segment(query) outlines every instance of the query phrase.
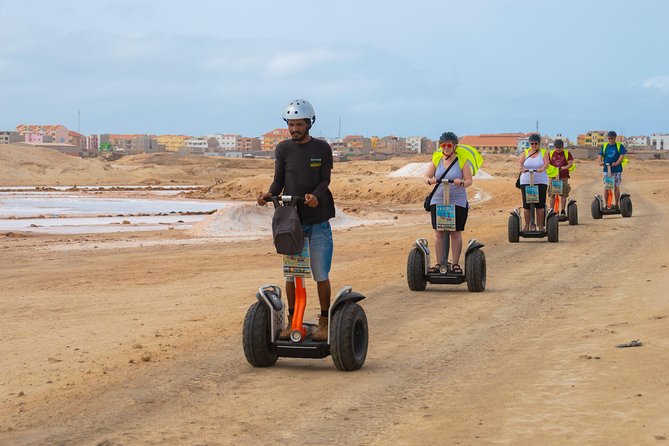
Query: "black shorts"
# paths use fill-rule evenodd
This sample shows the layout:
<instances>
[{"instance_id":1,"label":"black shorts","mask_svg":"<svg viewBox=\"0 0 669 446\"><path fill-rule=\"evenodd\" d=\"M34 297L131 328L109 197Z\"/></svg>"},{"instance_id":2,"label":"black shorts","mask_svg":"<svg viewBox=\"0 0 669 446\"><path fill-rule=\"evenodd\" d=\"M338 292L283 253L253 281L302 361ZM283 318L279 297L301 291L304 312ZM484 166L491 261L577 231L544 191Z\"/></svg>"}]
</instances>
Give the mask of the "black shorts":
<instances>
[{"instance_id":1,"label":"black shorts","mask_svg":"<svg viewBox=\"0 0 669 446\"><path fill-rule=\"evenodd\" d=\"M464 230L468 215L468 208L463 207L455 205L455 209L456 219L455 217L456 225L456 231L462 231ZM431 217L432 227L436 230L436 205L430 205L431 213Z\"/></svg>"},{"instance_id":2,"label":"black shorts","mask_svg":"<svg viewBox=\"0 0 669 446\"><path fill-rule=\"evenodd\" d=\"M541 209L546 207L546 197L548 185L544 184L538 184L539 198L539 203L535 203L535 208ZM530 209L530 205L526 201L526 196L525 187L530 185L521 185L522 198L523 204L523 209Z\"/></svg>"}]
</instances>

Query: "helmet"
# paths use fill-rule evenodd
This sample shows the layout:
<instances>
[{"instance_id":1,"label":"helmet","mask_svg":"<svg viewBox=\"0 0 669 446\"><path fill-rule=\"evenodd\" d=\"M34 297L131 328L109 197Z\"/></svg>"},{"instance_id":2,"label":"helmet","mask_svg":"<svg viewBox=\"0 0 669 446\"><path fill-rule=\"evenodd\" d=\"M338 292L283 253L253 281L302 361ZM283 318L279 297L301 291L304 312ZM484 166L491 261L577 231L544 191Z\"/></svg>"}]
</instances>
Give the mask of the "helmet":
<instances>
[{"instance_id":1,"label":"helmet","mask_svg":"<svg viewBox=\"0 0 669 446\"><path fill-rule=\"evenodd\" d=\"M312 125L315 122L316 118L314 110L311 104L307 100L301 99L296 99L290 101L286 107L283 116L284 121L288 122L289 119L309 119Z\"/></svg>"},{"instance_id":2,"label":"helmet","mask_svg":"<svg viewBox=\"0 0 669 446\"><path fill-rule=\"evenodd\" d=\"M607 134L607 138L609 138L613 137L613 138L617 137L617 133L614 131L608 131Z\"/></svg>"},{"instance_id":3,"label":"helmet","mask_svg":"<svg viewBox=\"0 0 669 446\"><path fill-rule=\"evenodd\" d=\"M445 132L440 136L439 141L440 144L447 141L453 141L456 145L459 142L458 138L456 134L452 132Z\"/></svg>"},{"instance_id":4,"label":"helmet","mask_svg":"<svg viewBox=\"0 0 669 446\"><path fill-rule=\"evenodd\" d=\"M557 148L562 148L564 147L564 143L562 139L556 139L554 142L554 147Z\"/></svg>"},{"instance_id":5,"label":"helmet","mask_svg":"<svg viewBox=\"0 0 669 446\"><path fill-rule=\"evenodd\" d=\"M541 136L538 134L534 133L529 136L529 142L540 142L541 140Z\"/></svg>"}]
</instances>

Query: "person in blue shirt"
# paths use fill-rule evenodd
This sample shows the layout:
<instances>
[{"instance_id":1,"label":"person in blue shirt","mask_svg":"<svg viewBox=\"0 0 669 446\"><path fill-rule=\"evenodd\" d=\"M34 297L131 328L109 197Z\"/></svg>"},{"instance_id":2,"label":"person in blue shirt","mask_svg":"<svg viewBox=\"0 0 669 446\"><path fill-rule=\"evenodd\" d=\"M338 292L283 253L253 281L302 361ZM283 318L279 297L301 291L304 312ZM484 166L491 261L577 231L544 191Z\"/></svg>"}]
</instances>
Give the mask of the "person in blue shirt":
<instances>
[{"instance_id":1,"label":"person in blue shirt","mask_svg":"<svg viewBox=\"0 0 669 446\"><path fill-rule=\"evenodd\" d=\"M605 176L607 173L606 163L611 165L611 173L614 178L614 188L615 208L619 208L620 190L620 185L622 181L622 175L623 167L627 162L625 155L627 152L625 147L621 142L616 142L617 134L615 131L609 131L607 134L608 143L604 144L598 156L598 161L600 166L604 166L603 171ZM606 190L604 195L606 197Z\"/></svg>"}]
</instances>

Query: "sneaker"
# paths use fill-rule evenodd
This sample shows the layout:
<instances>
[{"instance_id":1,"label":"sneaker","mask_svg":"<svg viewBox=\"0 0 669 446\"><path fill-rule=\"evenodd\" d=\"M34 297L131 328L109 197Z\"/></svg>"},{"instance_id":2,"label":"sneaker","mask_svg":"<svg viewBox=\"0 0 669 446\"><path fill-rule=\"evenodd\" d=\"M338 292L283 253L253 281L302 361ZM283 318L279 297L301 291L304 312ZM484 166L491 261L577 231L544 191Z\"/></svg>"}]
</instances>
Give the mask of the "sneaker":
<instances>
[{"instance_id":1,"label":"sneaker","mask_svg":"<svg viewBox=\"0 0 669 446\"><path fill-rule=\"evenodd\" d=\"M283 329L280 333L278 339L283 340L289 340L290 338L290 334L292 330L291 325L292 327L292 317L289 315L287 319L287 323L286 328Z\"/></svg>"},{"instance_id":2,"label":"sneaker","mask_svg":"<svg viewBox=\"0 0 669 446\"><path fill-rule=\"evenodd\" d=\"M319 316L317 332L313 334L312 339L314 341L321 342L325 342L328 338L328 317Z\"/></svg>"}]
</instances>

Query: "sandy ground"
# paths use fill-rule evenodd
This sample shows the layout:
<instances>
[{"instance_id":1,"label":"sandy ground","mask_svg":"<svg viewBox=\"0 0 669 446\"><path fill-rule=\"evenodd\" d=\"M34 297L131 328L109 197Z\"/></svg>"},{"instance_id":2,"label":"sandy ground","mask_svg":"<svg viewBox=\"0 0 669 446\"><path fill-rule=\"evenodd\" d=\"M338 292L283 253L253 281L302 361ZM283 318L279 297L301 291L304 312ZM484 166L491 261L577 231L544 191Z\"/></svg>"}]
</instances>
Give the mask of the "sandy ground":
<instances>
[{"instance_id":1,"label":"sandy ground","mask_svg":"<svg viewBox=\"0 0 669 446\"><path fill-rule=\"evenodd\" d=\"M575 172L573 196L579 203L580 225L560 224L560 242L552 245L542 240L507 241L507 212L521 200L513 184L514 159L488 156L484 169L497 178L474 185L491 198L473 207L464 237L482 240L488 263L488 283L485 293L468 293L465 286L429 286L425 292L409 292L406 281L406 257L416 237L431 237L427 214L417 209L428 189L417 180L387 177L408 161L336 164L333 185L336 202L353 214L380 213L398 217L388 224L336 231L332 278L334 289L350 284L368 297L362 302L370 327L369 354L362 370L346 373L337 371L330 360L281 359L273 368L255 369L246 364L241 345L241 323L260 283L281 283L280 261L267 237L252 241L195 243L181 231L67 236L0 233L0 444L130 445L135 444L265 444L558 445L569 444L612 445L667 444L669 439L669 316L668 163L634 161L626 172L624 189L633 195L634 217L609 216L595 222L590 216L590 198L601 188L597 166L583 162ZM155 181L212 184L201 196L243 198L245 193L268 184L273 165L266 161L205 165L141 157L107 165L95 160L76 160L79 184ZM25 157L0 152L4 162L24 171L24 177L3 178L3 185L67 183L71 178L55 174L60 168L22 166ZM315 287L309 282L309 320L315 315ZM635 338L643 342L642 348L614 348Z\"/></svg>"}]
</instances>

